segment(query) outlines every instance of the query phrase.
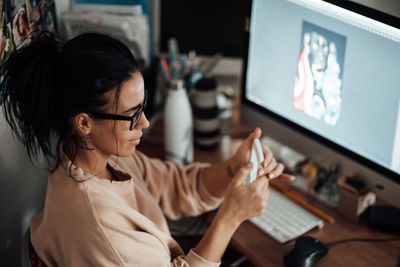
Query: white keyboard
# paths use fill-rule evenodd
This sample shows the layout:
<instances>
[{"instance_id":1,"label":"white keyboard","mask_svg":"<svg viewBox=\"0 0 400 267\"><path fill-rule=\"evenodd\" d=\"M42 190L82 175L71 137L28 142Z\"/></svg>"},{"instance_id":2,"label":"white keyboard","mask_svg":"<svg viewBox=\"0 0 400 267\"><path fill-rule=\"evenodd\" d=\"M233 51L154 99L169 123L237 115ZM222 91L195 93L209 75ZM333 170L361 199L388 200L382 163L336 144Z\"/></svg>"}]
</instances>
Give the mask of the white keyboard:
<instances>
[{"instance_id":1,"label":"white keyboard","mask_svg":"<svg viewBox=\"0 0 400 267\"><path fill-rule=\"evenodd\" d=\"M323 220L308 211L289 199L276 189L270 187L270 194L266 210L262 215L250 219L251 222L280 243L284 243L293 239L307 232L316 227L322 228L324 225Z\"/></svg>"}]
</instances>

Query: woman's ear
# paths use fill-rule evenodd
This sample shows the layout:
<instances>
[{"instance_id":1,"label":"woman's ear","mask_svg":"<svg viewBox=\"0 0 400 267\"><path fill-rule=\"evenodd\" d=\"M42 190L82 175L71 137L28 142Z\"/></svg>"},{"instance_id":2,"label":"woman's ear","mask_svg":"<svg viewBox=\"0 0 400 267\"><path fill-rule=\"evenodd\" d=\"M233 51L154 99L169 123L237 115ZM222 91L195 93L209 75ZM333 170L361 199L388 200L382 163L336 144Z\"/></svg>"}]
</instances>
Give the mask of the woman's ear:
<instances>
[{"instance_id":1,"label":"woman's ear","mask_svg":"<svg viewBox=\"0 0 400 267\"><path fill-rule=\"evenodd\" d=\"M88 114L86 113L80 113L74 116L74 124L78 132L84 135L86 135L90 134L93 125L92 124L92 120Z\"/></svg>"}]
</instances>

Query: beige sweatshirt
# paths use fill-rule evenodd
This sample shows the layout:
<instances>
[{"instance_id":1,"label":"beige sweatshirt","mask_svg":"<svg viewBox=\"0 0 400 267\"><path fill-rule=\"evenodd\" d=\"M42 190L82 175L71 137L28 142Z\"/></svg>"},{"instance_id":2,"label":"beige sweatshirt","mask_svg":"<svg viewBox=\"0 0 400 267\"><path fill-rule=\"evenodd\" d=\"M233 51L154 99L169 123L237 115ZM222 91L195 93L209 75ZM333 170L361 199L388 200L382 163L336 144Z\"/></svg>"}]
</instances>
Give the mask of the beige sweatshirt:
<instances>
[{"instance_id":1,"label":"beige sweatshirt","mask_svg":"<svg viewBox=\"0 0 400 267\"><path fill-rule=\"evenodd\" d=\"M31 242L39 257L49 266L207 266L219 266L220 263L209 262L198 255L192 250L186 255L170 234L164 215L174 220L183 216L194 216L217 207L223 201L209 194L203 184L202 171L207 165L196 163L185 166L148 158L137 150L132 157L122 158L112 157L108 165L121 181L112 181L99 178L76 167L63 153L61 165L49 176L44 210L31 219Z\"/></svg>"}]
</instances>

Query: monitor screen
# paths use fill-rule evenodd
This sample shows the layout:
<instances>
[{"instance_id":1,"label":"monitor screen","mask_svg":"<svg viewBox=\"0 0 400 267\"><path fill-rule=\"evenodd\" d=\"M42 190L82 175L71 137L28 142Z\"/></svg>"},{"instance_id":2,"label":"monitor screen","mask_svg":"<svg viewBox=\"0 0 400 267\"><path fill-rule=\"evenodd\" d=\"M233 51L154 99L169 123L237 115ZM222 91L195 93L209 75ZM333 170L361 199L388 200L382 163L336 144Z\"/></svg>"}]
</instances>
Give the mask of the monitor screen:
<instances>
[{"instance_id":1,"label":"monitor screen","mask_svg":"<svg viewBox=\"0 0 400 267\"><path fill-rule=\"evenodd\" d=\"M399 19L353 3L343 8L332 3L341 1L301 0L253 0L250 27L247 61L245 65L245 72L243 98L244 110L242 117L243 121L255 120L255 124L267 117L273 118L275 122L289 127L287 131L297 132L313 141L305 146L303 140L297 147L315 146L314 141L317 141L318 149L306 149L311 151L308 156L312 156L322 145L368 168L399 185L400 179L400 40ZM247 107L258 112L258 119L247 112ZM300 140L289 140L295 147ZM358 172L358 167L352 167L353 172ZM280 133L276 133L279 139Z\"/></svg>"}]
</instances>

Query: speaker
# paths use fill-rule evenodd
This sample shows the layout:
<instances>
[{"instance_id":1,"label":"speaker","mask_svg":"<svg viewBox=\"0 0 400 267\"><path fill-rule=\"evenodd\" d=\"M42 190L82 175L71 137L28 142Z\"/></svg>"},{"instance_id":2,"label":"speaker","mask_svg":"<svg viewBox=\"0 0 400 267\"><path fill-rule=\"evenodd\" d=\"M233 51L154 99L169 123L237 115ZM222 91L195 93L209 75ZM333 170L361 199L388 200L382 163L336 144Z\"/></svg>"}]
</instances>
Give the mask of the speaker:
<instances>
[{"instance_id":1,"label":"speaker","mask_svg":"<svg viewBox=\"0 0 400 267\"><path fill-rule=\"evenodd\" d=\"M367 217L368 225L374 228L398 234L400 234L400 208L392 206L380 205L369 206L367 213Z\"/></svg>"}]
</instances>

